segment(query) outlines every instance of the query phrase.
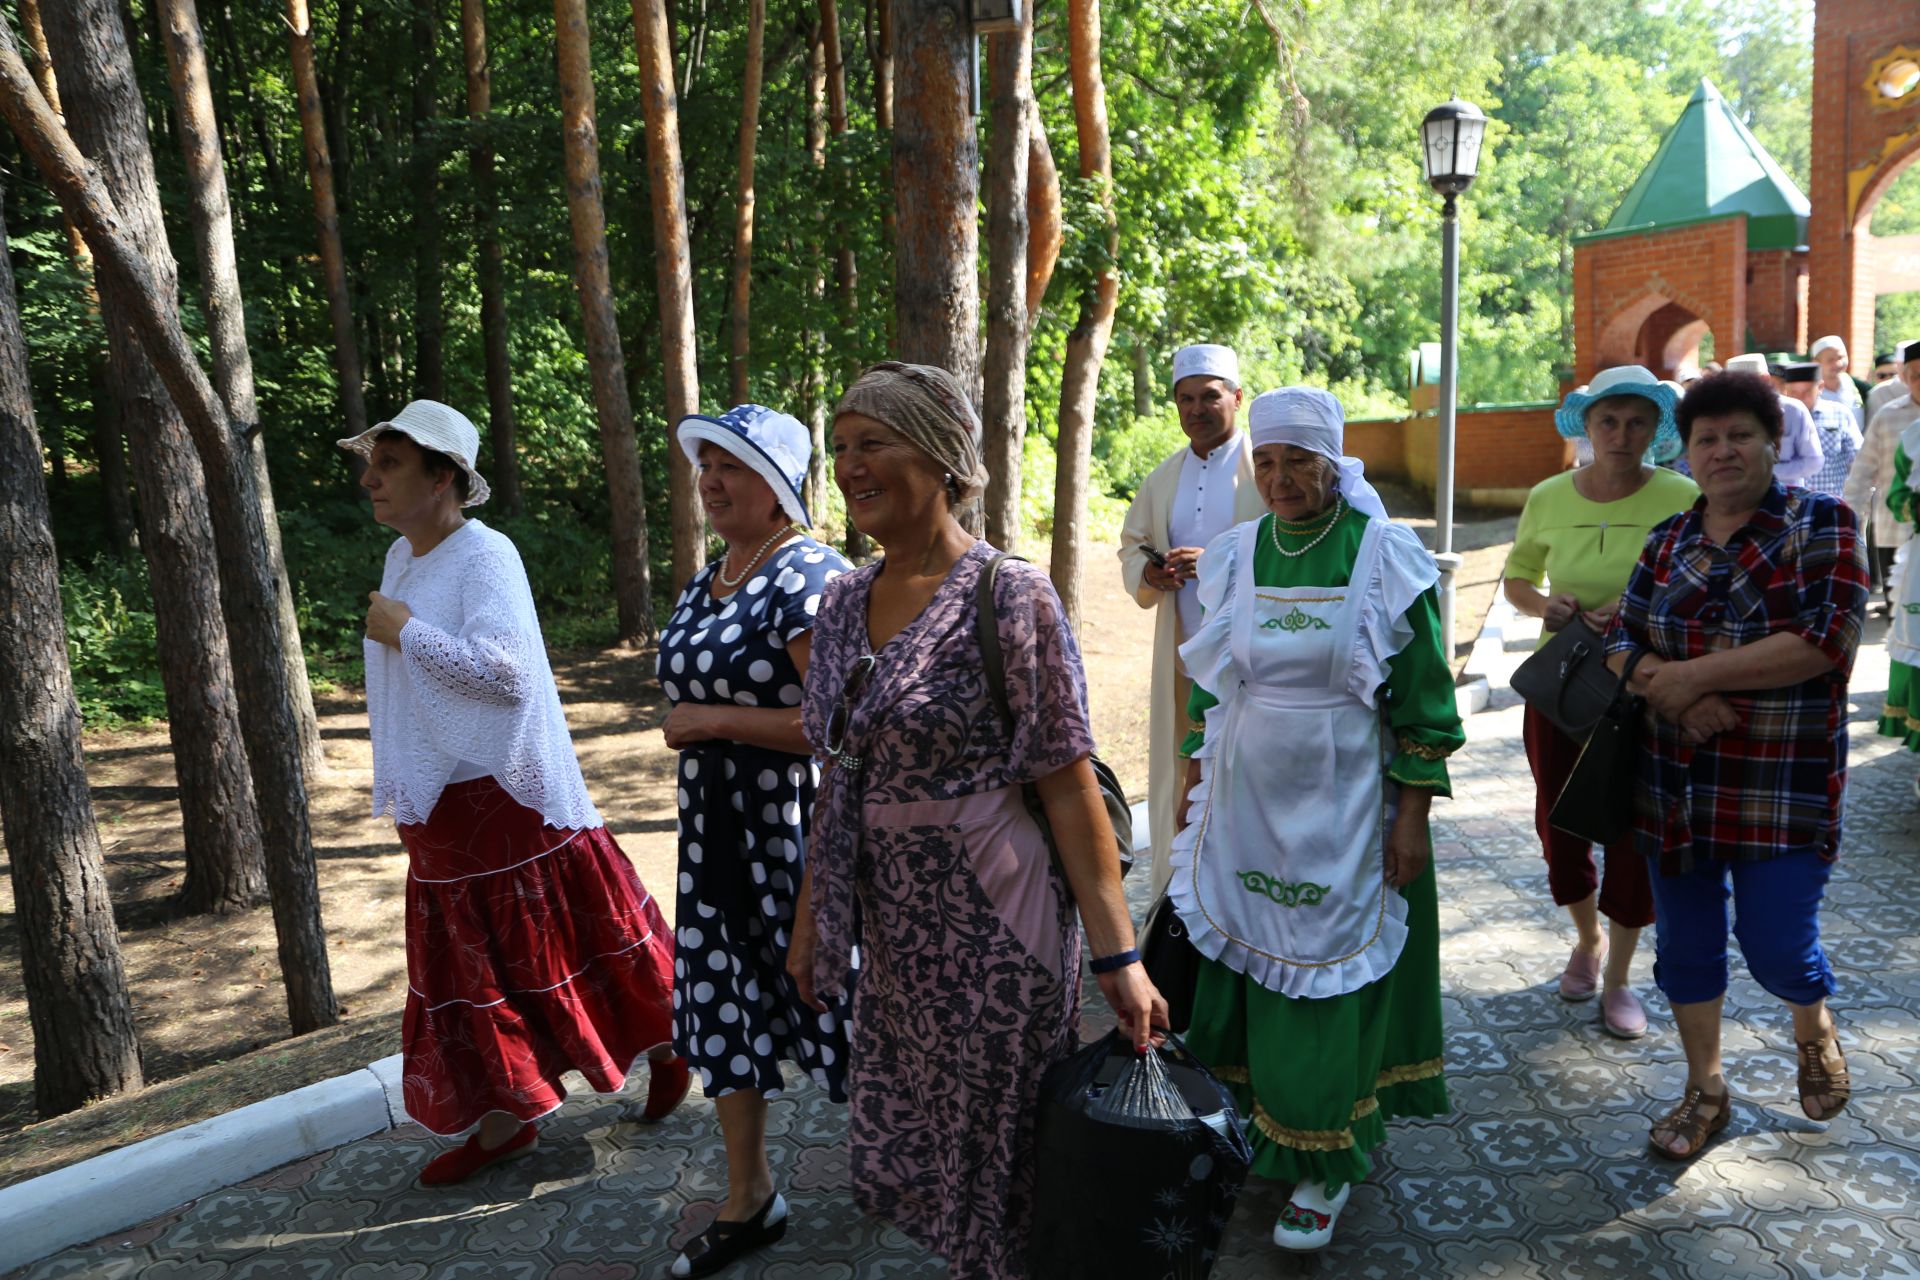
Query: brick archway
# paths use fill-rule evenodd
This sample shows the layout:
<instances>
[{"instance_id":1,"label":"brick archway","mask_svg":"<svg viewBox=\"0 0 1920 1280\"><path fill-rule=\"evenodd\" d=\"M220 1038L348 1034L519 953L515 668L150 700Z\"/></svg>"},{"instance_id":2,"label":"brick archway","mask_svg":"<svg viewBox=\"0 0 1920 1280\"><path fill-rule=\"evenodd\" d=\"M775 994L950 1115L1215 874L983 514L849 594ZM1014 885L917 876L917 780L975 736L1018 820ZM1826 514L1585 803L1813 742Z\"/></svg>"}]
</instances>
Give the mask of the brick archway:
<instances>
[{"instance_id":1,"label":"brick archway","mask_svg":"<svg viewBox=\"0 0 1920 1280\"><path fill-rule=\"evenodd\" d=\"M1699 343L1711 331L1721 355L1746 349L1747 283L1746 218L1735 215L1667 229L1656 229L1629 235L1599 235L1577 238L1575 245L1575 381L1584 384L1602 369L1622 364L1644 364L1661 377L1671 377L1697 364Z\"/></svg>"},{"instance_id":2,"label":"brick archway","mask_svg":"<svg viewBox=\"0 0 1920 1280\"><path fill-rule=\"evenodd\" d=\"M1856 353L1871 349L1876 294L1915 287L1886 270L1910 258L1920 265L1920 236L1877 241L1868 228L1873 205L1902 170L1920 155L1920 88L1891 99L1875 84L1875 71L1903 49L1920 55L1920 5L1873 0L1815 0L1811 190L1808 333L1839 333Z\"/></svg>"}]
</instances>

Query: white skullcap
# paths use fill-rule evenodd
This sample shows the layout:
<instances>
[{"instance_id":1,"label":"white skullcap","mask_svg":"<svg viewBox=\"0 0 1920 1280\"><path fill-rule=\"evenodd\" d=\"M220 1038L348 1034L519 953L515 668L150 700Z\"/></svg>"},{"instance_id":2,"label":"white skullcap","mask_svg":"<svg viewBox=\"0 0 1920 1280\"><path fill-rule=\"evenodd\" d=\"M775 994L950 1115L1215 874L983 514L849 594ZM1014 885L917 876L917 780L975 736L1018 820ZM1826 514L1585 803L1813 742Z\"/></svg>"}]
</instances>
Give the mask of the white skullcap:
<instances>
[{"instance_id":1,"label":"white skullcap","mask_svg":"<svg viewBox=\"0 0 1920 1280\"><path fill-rule=\"evenodd\" d=\"M1377 493L1365 479L1363 462L1343 454L1344 410L1336 397L1321 388L1298 386L1267 391L1254 398L1248 414L1250 446L1256 450L1265 445L1289 445L1307 450L1333 461L1339 473L1338 489L1348 504L1378 520L1389 518Z\"/></svg>"},{"instance_id":2,"label":"white skullcap","mask_svg":"<svg viewBox=\"0 0 1920 1280\"><path fill-rule=\"evenodd\" d=\"M1751 373L1766 377L1770 375L1769 362L1764 354L1752 353L1731 357L1723 363L1727 371L1738 371Z\"/></svg>"},{"instance_id":3,"label":"white skullcap","mask_svg":"<svg viewBox=\"0 0 1920 1280\"><path fill-rule=\"evenodd\" d=\"M1179 349L1174 356L1171 386L1176 388L1183 379L1192 376L1201 376L1219 378L1237 391L1240 387L1237 354L1229 347L1217 344L1194 344Z\"/></svg>"},{"instance_id":4,"label":"white skullcap","mask_svg":"<svg viewBox=\"0 0 1920 1280\"><path fill-rule=\"evenodd\" d=\"M1816 359L1826 350L1837 350L1843 358L1847 356L1847 349L1844 340L1838 335L1828 335L1820 338L1813 344L1810 355Z\"/></svg>"}]
</instances>

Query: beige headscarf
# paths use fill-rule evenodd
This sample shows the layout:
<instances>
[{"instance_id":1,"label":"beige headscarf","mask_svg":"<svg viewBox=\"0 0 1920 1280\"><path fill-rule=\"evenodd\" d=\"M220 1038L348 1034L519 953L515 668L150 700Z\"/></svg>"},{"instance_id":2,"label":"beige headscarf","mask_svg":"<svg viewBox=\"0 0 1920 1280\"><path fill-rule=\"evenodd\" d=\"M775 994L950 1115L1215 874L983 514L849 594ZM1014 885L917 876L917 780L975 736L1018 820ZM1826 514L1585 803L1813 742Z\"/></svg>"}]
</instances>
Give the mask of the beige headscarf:
<instances>
[{"instance_id":1,"label":"beige headscarf","mask_svg":"<svg viewBox=\"0 0 1920 1280\"><path fill-rule=\"evenodd\" d=\"M905 437L953 478L956 509L970 504L984 492L988 479L981 453L982 427L961 384L950 372L936 366L883 361L864 370L838 403L834 417L853 413L874 419Z\"/></svg>"}]
</instances>

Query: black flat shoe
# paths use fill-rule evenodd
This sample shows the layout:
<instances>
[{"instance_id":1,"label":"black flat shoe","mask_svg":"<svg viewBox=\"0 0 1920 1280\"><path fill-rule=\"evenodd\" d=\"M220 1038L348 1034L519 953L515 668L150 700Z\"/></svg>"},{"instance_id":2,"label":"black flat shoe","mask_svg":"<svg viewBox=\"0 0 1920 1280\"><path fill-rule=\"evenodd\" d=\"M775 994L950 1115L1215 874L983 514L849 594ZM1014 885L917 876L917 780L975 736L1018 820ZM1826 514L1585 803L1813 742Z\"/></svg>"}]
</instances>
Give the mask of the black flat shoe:
<instances>
[{"instance_id":1,"label":"black flat shoe","mask_svg":"<svg viewBox=\"0 0 1920 1280\"><path fill-rule=\"evenodd\" d=\"M788 1205L776 1191L751 1219L744 1222L727 1222L716 1218L704 1232L694 1239L672 1264L669 1275L675 1280L712 1276L751 1253L776 1242L784 1236L788 1220Z\"/></svg>"}]
</instances>

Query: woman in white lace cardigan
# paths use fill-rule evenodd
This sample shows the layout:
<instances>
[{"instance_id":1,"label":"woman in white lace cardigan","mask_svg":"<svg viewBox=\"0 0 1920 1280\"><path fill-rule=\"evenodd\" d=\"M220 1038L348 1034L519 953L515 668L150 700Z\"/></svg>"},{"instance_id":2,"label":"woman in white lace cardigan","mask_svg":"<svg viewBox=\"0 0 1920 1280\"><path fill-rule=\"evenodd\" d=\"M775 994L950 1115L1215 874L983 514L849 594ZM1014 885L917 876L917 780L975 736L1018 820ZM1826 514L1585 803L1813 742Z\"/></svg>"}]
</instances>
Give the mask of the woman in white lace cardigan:
<instances>
[{"instance_id":1,"label":"woman in white lace cardigan","mask_svg":"<svg viewBox=\"0 0 1920 1280\"><path fill-rule=\"evenodd\" d=\"M672 934L588 797L550 670L525 570L511 540L461 512L487 499L487 485L474 468L479 436L469 419L437 401L414 401L392 420L339 444L368 461L364 479L376 520L398 532L367 615L366 684L374 760L373 813L392 815L409 858L405 928L409 985L403 1028L405 1108L412 1118L439 1135L474 1130L466 1143L431 1160L419 1178L428 1186L459 1182L487 1166L533 1149L538 1119L565 1100L561 1074L575 1068L599 1092L617 1091L640 1053L654 1058L645 1119L661 1119L686 1095L689 1073L671 1050Z\"/></svg>"}]
</instances>

